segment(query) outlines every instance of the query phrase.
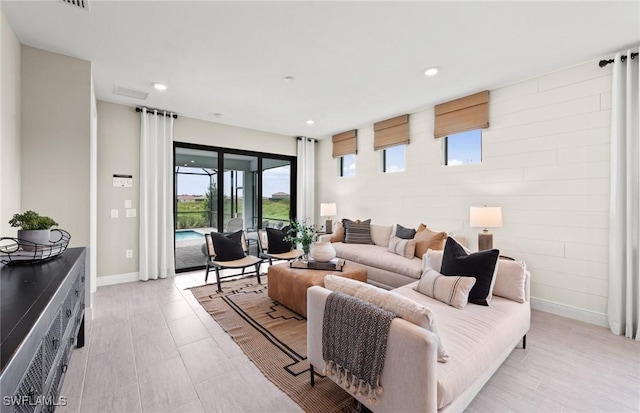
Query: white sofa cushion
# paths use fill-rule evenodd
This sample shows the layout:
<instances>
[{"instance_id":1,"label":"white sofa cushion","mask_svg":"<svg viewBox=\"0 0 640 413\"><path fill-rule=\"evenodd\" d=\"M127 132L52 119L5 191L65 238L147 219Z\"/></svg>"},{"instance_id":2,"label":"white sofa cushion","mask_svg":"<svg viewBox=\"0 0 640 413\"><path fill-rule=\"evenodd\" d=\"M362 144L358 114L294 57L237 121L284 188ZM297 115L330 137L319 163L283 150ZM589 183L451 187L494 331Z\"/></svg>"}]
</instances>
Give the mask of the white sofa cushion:
<instances>
[{"instance_id":1,"label":"white sofa cushion","mask_svg":"<svg viewBox=\"0 0 640 413\"><path fill-rule=\"evenodd\" d=\"M371 223L370 227L371 231L371 238L375 245L385 247L389 247L389 241L392 235L392 231L393 227L392 225L383 225Z\"/></svg>"},{"instance_id":2,"label":"white sofa cushion","mask_svg":"<svg viewBox=\"0 0 640 413\"><path fill-rule=\"evenodd\" d=\"M432 332L438 336L438 361L443 362L447 361L448 355L440 339L435 318L428 307L394 293L366 283L334 275L327 275L324 279L325 288L334 291L340 292L369 302L394 313L405 320L424 328Z\"/></svg>"},{"instance_id":3,"label":"white sofa cushion","mask_svg":"<svg viewBox=\"0 0 640 413\"><path fill-rule=\"evenodd\" d=\"M427 296L450 305L458 309L462 309L467 305L469 292L477 280L473 277L455 276L445 276L434 270L428 267L423 273L415 289L419 292Z\"/></svg>"},{"instance_id":4,"label":"white sofa cushion","mask_svg":"<svg viewBox=\"0 0 640 413\"><path fill-rule=\"evenodd\" d=\"M491 367L504 351L513 347L530 328L530 307L526 304L518 304L503 297L494 297L490 307L470 304L461 311L446 304L426 296L414 290L418 281L393 290L393 292L430 308L438 321L438 329L442 342L446 344L449 357L448 363L437 363L437 405L439 409L449 404L461 394Z\"/></svg>"},{"instance_id":5,"label":"white sofa cushion","mask_svg":"<svg viewBox=\"0 0 640 413\"><path fill-rule=\"evenodd\" d=\"M419 279L422 273L422 261L418 258L414 257L408 259L388 251L387 247L375 245L333 243L334 248L338 257L357 262L361 264L404 275L415 279Z\"/></svg>"}]
</instances>

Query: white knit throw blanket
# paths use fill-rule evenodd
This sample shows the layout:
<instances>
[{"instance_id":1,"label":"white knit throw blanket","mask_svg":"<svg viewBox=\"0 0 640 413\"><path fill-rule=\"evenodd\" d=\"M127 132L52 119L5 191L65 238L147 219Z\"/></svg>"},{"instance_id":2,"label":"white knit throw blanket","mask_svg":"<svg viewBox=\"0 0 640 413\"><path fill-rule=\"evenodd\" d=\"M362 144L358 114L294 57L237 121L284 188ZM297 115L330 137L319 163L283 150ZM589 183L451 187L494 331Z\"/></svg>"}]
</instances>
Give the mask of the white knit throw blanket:
<instances>
[{"instance_id":1,"label":"white knit throw blanket","mask_svg":"<svg viewBox=\"0 0 640 413\"><path fill-rule=\"evenodd\" d=\"M354 297L337 292L333 292L328 296L324 311L322 344L323 348L323 356L326 366L324 374L335 377L337 382L349 389L355 394L359 393L366 396L368 403L373 404L377 402L377 395L381 395L383 391L380 381L380 374L384 365L389 329L395 314L372 304Z\"/></svg>"}]
</instances>

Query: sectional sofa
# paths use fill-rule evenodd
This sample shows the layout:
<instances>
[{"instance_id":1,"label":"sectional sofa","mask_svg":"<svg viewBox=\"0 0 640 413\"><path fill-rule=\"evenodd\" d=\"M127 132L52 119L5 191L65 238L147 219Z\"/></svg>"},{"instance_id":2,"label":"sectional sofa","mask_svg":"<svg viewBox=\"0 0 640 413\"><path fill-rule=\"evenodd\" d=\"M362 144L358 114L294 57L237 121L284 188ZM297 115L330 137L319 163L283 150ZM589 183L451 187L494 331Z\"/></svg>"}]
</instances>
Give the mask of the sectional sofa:
<instances>
[{"instance_id":1,"label":"sectional sofa","mask_svg":"<svg viewBox=\"0 0 640 413\"><path fill-rule=\"evenodd\" d=\"M491 299L488 306L469 304L461 310L416 291L418 280L389 291L368 284L331 276L325 278L326 288L315 286L308 289L308 332L308 359L317 374L325 373L322 345L323 317L327 298L333 289L373 303L390 311L403 314L391 322L387 344L386 359L379 380L385 391L373 402L358 392L353 396L374 412L459 412L465 409L512 351L525 351L527 333L530 327L529 274L524 263L499 259ZM428 266L440 272L442 251L429 251L421 262L420 271ZM448 354L446 362L438 362L442 348ZM406 314L408 308L418 308L415 313ZM348 391L353 392L334 378L329 377Z\"/></svg>"}]
</instances>

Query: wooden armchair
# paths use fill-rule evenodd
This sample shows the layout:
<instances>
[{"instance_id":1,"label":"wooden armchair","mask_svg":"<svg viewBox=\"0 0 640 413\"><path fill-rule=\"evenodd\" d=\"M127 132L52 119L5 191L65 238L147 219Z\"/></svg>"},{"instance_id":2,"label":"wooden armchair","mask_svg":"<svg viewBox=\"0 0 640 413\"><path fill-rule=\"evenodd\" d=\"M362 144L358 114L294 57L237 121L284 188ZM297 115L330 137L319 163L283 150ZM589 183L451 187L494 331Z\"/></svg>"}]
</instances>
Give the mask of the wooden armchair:
<instances>
[{"instance_id":1,"label":"wooden armchair","mask_svg":"<svg viewBox=\"0 0 640 413\"><path fill-rule=\"evenodd\" d=\"M232 277L243 274L251 274L252 272L245 273L246 268L254 266L258 283L261 284L260 275L260 265L263 261L263 259L253 256L247 254L247 245L243 230L239 231L241 240L242 256L234 259L227 259L216 253L216 247L214 237L210 234L205 234L205 238L207 253L207 260L205 278L205 283L207 282L209 273L212 267L215 270L217 282L218 292L222 292L221 287L221 279ZM226 269L241 269L242 273L221 276L220 271ZM219 245L219 253L222 249L228 246ZM217 235L224 237L221 233Z\"/></svg>"},{"instance_id":2,"label":"wooden armchair","mask_svg":"<svg viewBox=\"0 0 640 413\"><path fill-rule=\"evenodd\" d=\"M259 229L257 238L258 242L259 257L269 260L270 266L273 262L273 260L281 260L290 261L299 258L304 254L303 251L292 249L286 252L278 253L269 252L268 238L266 229Z\"/></svg>"}]
</instances>

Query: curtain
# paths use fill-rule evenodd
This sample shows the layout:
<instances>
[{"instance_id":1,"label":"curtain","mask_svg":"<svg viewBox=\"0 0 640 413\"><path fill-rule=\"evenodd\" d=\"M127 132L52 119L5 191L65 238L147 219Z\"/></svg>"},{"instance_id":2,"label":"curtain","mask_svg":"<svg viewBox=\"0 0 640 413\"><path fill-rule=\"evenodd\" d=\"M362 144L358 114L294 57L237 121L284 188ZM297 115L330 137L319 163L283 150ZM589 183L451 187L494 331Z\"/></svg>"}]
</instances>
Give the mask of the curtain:
<instances>
[{"instance_id":1,"label":"curtain","mask_svg":"<svg viewBox=\"0 0 640 413\"><path fill-rule=\"evenodd\" d=\"M640 340L639 324L640 320L640 274L639 251L640 217L640 147L639 143L640 129L639 116L640 112L639 97L640 88L638 63L640 57L631 58L631 52L638 52L637 49L617 54L613 66L611 148L611 184L610 231L608 319L611 331L615 334ZM626 61L622 61L622 55L627 56Z\"/></svg>"},{"instance_id":2,"label":"curtain","mask_svg":"<svg viewBox=\"0 0 640 413\"><path fill-rule=\"evenodd\" d=\"M309 224L315 224L315 156L315 150L316 140L298 136L297 145L297 220L305 220Z\"/></svg>"},{"instance_id":3,"label":"curtain","mask_svg":"<svg viewBox=\"0 0 640 413\"><path fill-rule=\"evenodd\" d=\"M173 154L172 149L174 120L172 114L155 110L150 112L143 108L141 115L140 157L140 222L139 245L139 280L145 280L163 278L175 275L174 244L173 239L174 235L172 206L173 192L172 180L173 170Z\"/></svg>"}]
</instances>

